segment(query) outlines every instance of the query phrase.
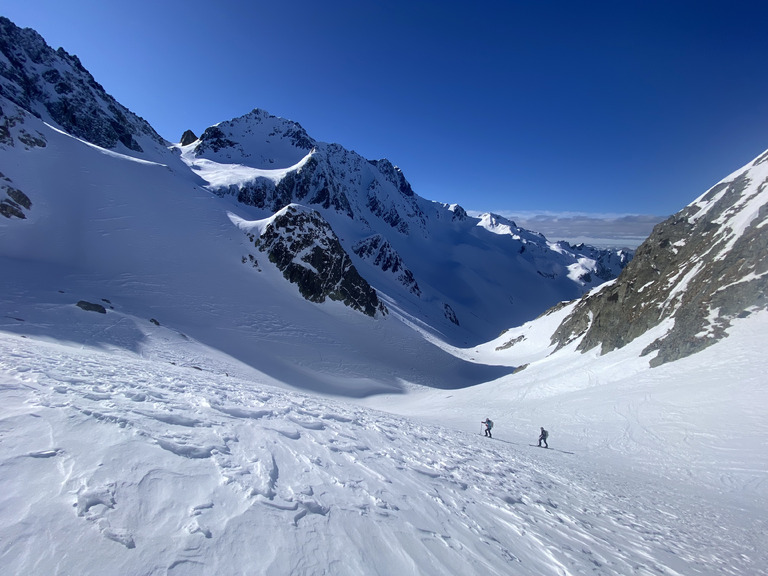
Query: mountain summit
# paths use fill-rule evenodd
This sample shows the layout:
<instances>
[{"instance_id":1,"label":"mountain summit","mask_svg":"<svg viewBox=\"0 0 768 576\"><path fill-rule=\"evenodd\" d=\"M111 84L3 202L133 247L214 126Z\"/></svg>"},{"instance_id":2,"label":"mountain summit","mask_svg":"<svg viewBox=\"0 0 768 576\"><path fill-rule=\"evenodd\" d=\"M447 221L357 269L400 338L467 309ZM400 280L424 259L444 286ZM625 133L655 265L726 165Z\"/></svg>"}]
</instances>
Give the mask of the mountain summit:
<instances>
[{"instance_id":1,"label":"mountain summit","mask_svg":"<svg viewBox=\"0 0 768 576\"><path fill-rule=\"evenodd\" d=\"M218 196L235 199L240 205L254 209L258 218L267 218L290 204L302 204L315 209L336 233L342 246L361 275L387 299L396 300L398 308L419 319L442 337L457 343L489 338L505 327L499 322L503 317L518 323L530 319L554 303L575 298L602 282L615 277L631 258L631 253L549 242L540 234L521 229L515 223L491 214L471 218L462 207L428 201L415 194L401 170L387 160L369 160L339 145L316 141L298 124L257 109L241 117L209 127L198 140L179 146L182 158L192 170L206 181L206 188Z\"/></svg>"}]
</instances>

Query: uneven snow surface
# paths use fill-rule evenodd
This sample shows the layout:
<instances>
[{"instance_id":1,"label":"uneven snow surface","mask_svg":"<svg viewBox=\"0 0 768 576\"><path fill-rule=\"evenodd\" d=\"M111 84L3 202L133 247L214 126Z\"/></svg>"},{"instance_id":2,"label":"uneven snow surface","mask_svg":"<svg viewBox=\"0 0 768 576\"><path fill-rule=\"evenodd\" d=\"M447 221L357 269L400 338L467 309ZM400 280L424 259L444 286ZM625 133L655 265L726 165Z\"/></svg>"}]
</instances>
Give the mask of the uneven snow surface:
<instances>
[{"instance_id":1,"label":"uneven snow surface","mask_svg":"<svg viewBox=\"0 0 768 576\"><path fill-rule=\"evenodd\" d=\"M400 395L401 410L424 414L408 418L336 399L308 395L228 375L229 363L212 352L204 360L201 346L180 337L150 338L140 355L106 345L99 349L65 342L66 327L50 327L59 338L48 341L0 331L0 518L0 554L6 574L422 574L617 575L766 574L765 470L757 471L763 480L746 487L753 496L745 499L694 477L683 483L652 466L631 470L624 461L632 447L629 438L606 460L557 429L550 439L550 451L533 447L512 423L497 415L494 440L479 434L482 413L467 414L469 391L423 391L434 398L430 404ZM630 395L619 392L609 398L615 410L627 401L626 424L635 436L647 420ZM481 385L473 395L476 403L490 407L496 390ZM447 426L437 426L429 408L440 404ZM601 406L579 417L583 426L605 407ZM719 447L710 453L713 468L719 467ZM387 397L367 401L386 408ZM565 407L575 405L566 392Z\"/></svg>"}]
</instances>

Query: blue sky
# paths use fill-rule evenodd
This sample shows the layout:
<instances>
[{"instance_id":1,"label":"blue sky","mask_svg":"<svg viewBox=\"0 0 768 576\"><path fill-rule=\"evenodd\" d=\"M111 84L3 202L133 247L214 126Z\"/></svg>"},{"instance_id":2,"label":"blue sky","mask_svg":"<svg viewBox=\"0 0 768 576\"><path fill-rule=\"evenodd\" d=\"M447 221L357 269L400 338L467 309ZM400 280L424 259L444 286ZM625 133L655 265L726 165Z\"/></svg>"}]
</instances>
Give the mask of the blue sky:
<instances>
[{"instance_id":1,"label":"blue sky","mask_svg":"<svg viewBox=\"0 0 768 576\"><path fill-rule=\"evenodd\" d=\"M768 2L717 1L482 1L478 2L345 0L261 2L257 1L135 0L131 2L4 0L0 12L20 26L35 28L50 45L76 55L110 94L145 119L164 137L175 142L186 128L200 134L207 126L244 114L257 107L301 123L318 141L337 142L369 158L387 157L402 169L418 194L432 200L460 204L469 210L520 213L646 214L664 216L676 212L711 186L768 148Z\"/></svg>"}]
</instances>

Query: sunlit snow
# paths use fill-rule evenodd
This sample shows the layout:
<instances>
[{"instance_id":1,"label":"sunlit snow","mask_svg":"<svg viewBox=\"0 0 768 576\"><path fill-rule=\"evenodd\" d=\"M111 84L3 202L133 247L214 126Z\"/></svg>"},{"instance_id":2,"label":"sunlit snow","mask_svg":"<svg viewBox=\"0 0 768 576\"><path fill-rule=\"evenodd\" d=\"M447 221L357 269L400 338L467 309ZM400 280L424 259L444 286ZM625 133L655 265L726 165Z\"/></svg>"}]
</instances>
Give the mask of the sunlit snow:
<instances>
[{"instance_id":1,"label":"sunlit snow","mask_svg":"<svg viewBox=\"0 0 768 576\"><path fill-rule=\"evenodd\" d=\"M734 321L727 338L690 357L652 369L642 349L672 327L668 320L621 351L577 353L578 339L554 354L550 336L570 307L513 328L486 344L462 347L447 344L416 314L383 293L390 314L373 319L333 302L306 302L243 232L259 232L267 222L257 212L210 194L173 169L106 154L49 130L45 150L4 149L2 174L34 202L28 220L0 220L0 557L4 574L138 574L465 575L737 576L766 574L768 518L768 386L768 313L760 311ZM206 177L239 183L257 172L190 161ZM550 431L549 450L534 446L541 426ZM494 420L493 439L481 435L481 420ZM79 300L103 305L105 314L80 309ZM467 301L477 297L467 281Z\"/></svg>"},{"instance_id":2,"label":"sunlit snow","mask_svg":"<svg viewBox=\"0 0 768 576\"><path fill-rule=\"evenodd\" d=\"M212 160L196 157L194 153L198 144L194 143L180 148L182 152L181 159L211 186L217 188L243 184L251 182L259 178L265 178L277 184L289 173L300 169L312 157L312 151L294 165L275 169L260 169L240 164L216 162Z\"/></svg>"}]
</instances>

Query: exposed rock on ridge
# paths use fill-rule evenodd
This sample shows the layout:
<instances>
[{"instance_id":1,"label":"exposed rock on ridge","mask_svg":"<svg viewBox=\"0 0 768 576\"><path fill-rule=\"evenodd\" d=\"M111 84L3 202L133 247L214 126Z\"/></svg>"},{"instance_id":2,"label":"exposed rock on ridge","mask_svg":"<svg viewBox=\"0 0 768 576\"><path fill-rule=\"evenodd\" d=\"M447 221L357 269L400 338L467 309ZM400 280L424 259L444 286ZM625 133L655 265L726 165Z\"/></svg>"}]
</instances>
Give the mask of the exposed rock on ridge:
<instances>
[{"instance_id":1,"label":"exposed rock on ridge","mask_svg":"<svg viewBox=\"0 0 768 576\"><path fill-rule=\"evenodd\" d=\"M128 150L143 152L139 139L151 141L161 148L165 146L165 142L148 123L131 112L106 93L104 89L82 65L79 59L60 48L54 51L36 31L26 28L22 30L5 17L0 17L0 83L0 94L23 109L36 116L52 122L71 134L104 148L113 149L120 144Z\"/></svg>"},{"instance_id":2,"label":"exposed rock on ridge","mask_svg":"<svg viewBox=\"0 0 768 576\"><path fill-rule=\"evenodd\" d=\"M181 146L186 146L198 140L198 138L192 130L186 130L182 135L180 142Z\"/></svg>"},{"instance_id":3,"label":"exposed rock on ridge","mask_svg":"<svg viewBox=\"0 0 768 576\"><path fill-rule=\"evenodd\" d=\"M317 210L338 235L340 243L352 258L360 274L390 297L407 296L407 312L436 327L442 337L455 338L455 342L466 342L467 333L484 338L500 329L506 317L512 322L526 321L552 303L577 297L607 279L615 278L631 256L627 253L549 242L544 236L520 228L500 216L470 217L462 207L428 201L415 193L400 169L387 160L369 160L339 145L319 142L310 138L299 124L257 109L241 117L208 128L197 143L181 152L185 163L209 183L208 189L219 196L232 196L243 204L257 209L258 218L267 218L293 202ZM446 313L443 304L448 304L453 313Z\"/></svg>"},{"instance_id":4,"label":"exposed rock on ridge","mask_svg":"<svg viewBox=\"0 0 768 576\"><path fill-rule=\"evenodd\" d=\"M15 151L59 145L59 135L54 137L38 118L84 141L125 154L160 163L192 185L204 185L214 194L229 195L259 210L243 209L249 218L265 218L295 202L315 208L338 235L337 239L363 276L395 302L404 297L404 310L456 344L498 332L504 323L525 321L557 300L575 298L600 280L592 259L563 248L556 249L542 237L529 237L518 230L490 235L460 207L431 202L416 195L400 169L387 160L369 160L341 146L314 141L299 124L258 110L207 129L199 140L190 132L183 136L185 148L170 153L167 143L144 121L111 98L73 55L49 47L35 31L18 28L4 17L0 19L0 146ZM13 226L22 226L21 219L32 220L42 205L40 193L29 182L0 182L0 210ZM378 236L384 240L364 247L358 243ZM204 179L204 165L208 165L212 179ZM9 168L8 174L21 181Z\"/></svg>"},{"instance_id":5,"label":"exposed rock on ridge","mask_svg":"<svg viewBox=\"0 0 768 576\"><path fill-rule=\"evenodd\" d=\"M277 214L258 239L253 237L254 245L262 252L267 253L269 259L282 271L285 278L298 286L303 297L313 302L324 302L326 298L342 302L352 308L373 317L377 312L385 314L387 309L379 300L375 290L359 275L349 256L344 250L327 222L315 211L296 205L289 205Z\"/></svg>"},{"instance_id":6,"label":"exposed rock on ridge","mask_svg":"<svg viewBox=\"0 0 768 576\"><path fill-rule=\"evenodd\" d=\"M387 240L381 235L377 234L359 242L353 247L353 251L361 258L369 261L384 272L389 272L394 275L397 281L415 295L420 296L421 292L412 272L405 266L403 261L399 254L395 251Z\"/></svg>"},{"instance_id":7,"label":"exposed rock on ridge","mask_svg":"<svg viewBox=\"0 0 768 576\"><path fill-rule=\"evenodd\" d=\"M285 169L297 164L311 152L309 159L277 181L266 176L227 186L212 186L211 190L218 194L235 196L241 203L274 212L293 202L324 209L331 209L349 219L356 220L367 227L371 217L378 219L405 236L416 226L424 229L425 217L418 203L418 199L401 171L386 159L369 161L358 154L339 145L318 142L311 138L298 123L271 115L264 110L256 109L242 117L220 123L205 130L195 151L195 157L222 163L235 163L261 170Z\"/></svg>"},{"instance_id":8,"label":"exposed rock on ridge","mask_svg":"<svg viewBox=\"0 0 768 576\"><path fill-rule=\"evenodd\" d=\"M312 157L300 168L289 173L276 184L268 178L260 178L243 185L234 185L224 189L215 190L216 194L225 195L234 194L240 203L275 212L293 202L332 209L353 219L354 214L348 197L337 181L316 158Z\"/></svg>"},{"instance_id":9,"label":"exposed rock on ridge","mask_svg":"<svg viewBox=\"0 0 768 576\"><path fill-rule=\"evenodd\" d=\"M600 346L602 354L620 348L665 321L670 321L670 329L645 349L643 355L658 352L650 363L655 366L688 356L705 348L723 337L734 318L768 307L768 178L768 151L743 169L714 187L683 210L656 226L649 239L638 248L633 259L615 282L582 299L552 337L552 343L560 347L582 336L578 349L585 351Z\"/></svg>"}]
</instances>

